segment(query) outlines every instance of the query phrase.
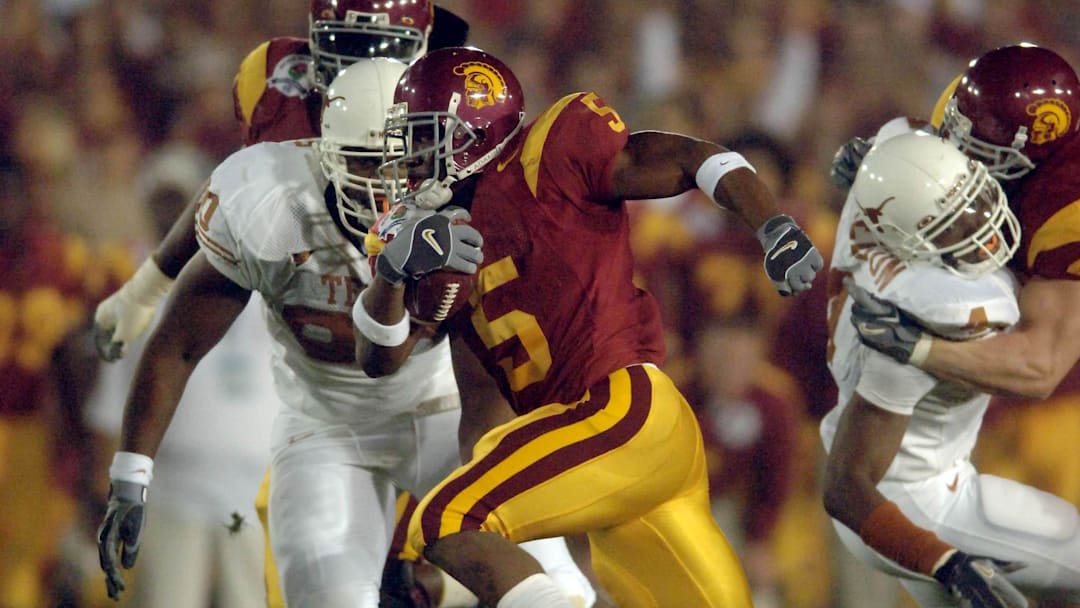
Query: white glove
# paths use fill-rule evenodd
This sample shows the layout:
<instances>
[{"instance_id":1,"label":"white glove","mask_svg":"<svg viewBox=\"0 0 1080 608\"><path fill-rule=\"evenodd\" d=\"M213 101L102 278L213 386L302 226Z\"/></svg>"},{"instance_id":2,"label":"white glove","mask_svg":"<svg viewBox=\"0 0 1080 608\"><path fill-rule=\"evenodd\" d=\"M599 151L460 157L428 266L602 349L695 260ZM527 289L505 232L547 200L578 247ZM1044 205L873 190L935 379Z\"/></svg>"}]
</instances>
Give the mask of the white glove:
<instances>
[{"instance_id":1,"label":"white glove","mask_svg":"<svg viewBox=\"0 0 1080 608\"><path fill-rule=\"evenodd\" d=\"M152 258L148 258L122 287L99 304L96 309L94 317L94 339L99 354L105 361L113 361L122 357L131 343L145 332L153 318L160 301L168 292L174 281L160 270Z\"/></svg>"}]
</instances>

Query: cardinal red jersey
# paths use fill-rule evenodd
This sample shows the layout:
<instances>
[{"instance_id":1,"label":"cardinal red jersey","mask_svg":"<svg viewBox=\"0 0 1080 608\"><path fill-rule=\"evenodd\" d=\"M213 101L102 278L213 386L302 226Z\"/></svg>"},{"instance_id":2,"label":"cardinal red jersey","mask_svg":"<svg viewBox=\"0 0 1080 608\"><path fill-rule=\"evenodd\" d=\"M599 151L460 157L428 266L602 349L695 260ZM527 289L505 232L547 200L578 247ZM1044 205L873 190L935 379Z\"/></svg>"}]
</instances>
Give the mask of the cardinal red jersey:
<instances>
[{"instance_id":1,"label":"cardinal red jersey","mask_svg":"<svg viewBox=\"0 0 1080 608\"><path fill-rule=\"evenodd\" d=\"M233 93L236 118L241 124L244 146L265 141L282 141L318 137L320 129L321 96L314 86L312 57L306 39L282 37L272 39L258 46L244 59L234 80Z\"/></svg>"},{"instance_id":2,"label":"cardinal red jersey","mask_svg":"<svg viewBox=\"0 0 1080 608\"><path fill-rule=\"evenodd\" d=\"M464 334L519 415L547 403L568 403L582 397L586 390L619 368L636 363L662 363L663 341L658 305L652 296L634 285L626 204L612 196L613 161L628 140L628 130L617 114L594 93L576 93L559 100L516 137L480 177L471 208L472 224L484 237L484 261L471 302L473 306Z\"/></svg>"}]
</instances>

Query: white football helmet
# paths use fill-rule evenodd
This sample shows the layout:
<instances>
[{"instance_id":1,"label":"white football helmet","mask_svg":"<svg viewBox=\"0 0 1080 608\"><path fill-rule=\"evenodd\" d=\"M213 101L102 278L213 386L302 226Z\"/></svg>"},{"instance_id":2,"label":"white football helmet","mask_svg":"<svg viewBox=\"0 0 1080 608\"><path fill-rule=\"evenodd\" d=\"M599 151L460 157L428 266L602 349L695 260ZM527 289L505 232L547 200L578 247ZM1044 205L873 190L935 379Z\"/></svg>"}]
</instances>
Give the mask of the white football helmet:
<instances>
[{"instance_id":1,"label":"white football helmet","mask_svg":"<svg viewBox=\"0 0 1080 608\"><path fill-rule=\"evenodd\" d=\"M1020 244L1020 227L998 182L990 176L983 164L969 159L955 147L938 137L917 132L900 135L876 144L866 154L850 191L873 238L894 255L903 260L925 260L966 276L973 276L1004 267Z\"/></svg>"},{"instance_id":2,"label":"white football helmet","mask_svg":"<svg viewBox=\"0 0 1080 608\"><path fill-rule=\"evenodd\" d=\"M321 122L321 136L317 144L317 155L323 172L335 189L338 213L344 229L362 239L379 213L377 202L386 198L378 168L383 159L384 149L383 132L387 109L392 105L395 87L406 68L406 64L390 58L361 59L340 72L327 91ZM389 153L392 157L402 151L390 149Z\"/></svg>"}]
</instances>

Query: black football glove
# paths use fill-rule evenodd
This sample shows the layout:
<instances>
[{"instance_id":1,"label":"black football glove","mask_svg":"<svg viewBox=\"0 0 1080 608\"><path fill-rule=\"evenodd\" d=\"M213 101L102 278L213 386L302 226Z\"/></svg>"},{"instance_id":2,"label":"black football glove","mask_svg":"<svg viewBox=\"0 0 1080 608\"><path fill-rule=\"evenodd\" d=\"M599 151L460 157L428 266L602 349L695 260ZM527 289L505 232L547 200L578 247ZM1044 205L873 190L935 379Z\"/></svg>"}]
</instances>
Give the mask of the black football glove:
<instances>
[{"instance_id":1,"label":"black football glove","mask_svg":"<svg viewBox=\"0 0 1080 608\"><path fill-rule=\"evenodd\" d=\"M476 272L477 266L484 260L481 249L482 237L476 229L464 223L470 219L469 212L459 207L451 207L439 212L419 213L405 222L392 240L388 242L378 254L375 267L377 273L392 284L399 284L406 278L416 278L437 270L446 269L471 274Z\"/></svg>"},{"instance_id":2,"label":"black football glove","mask_svg":"<svg viewBox=\"0 0 1080 608\"><path fill-rule=\"evenodd\" d=\"M929 351L932 337L925 333L916 320L892 303L876 297L847 277L843 283L853 300L851 319L862 343L904 364L921 365Z\"/></svg>"},{"instance_id":3,"label":"black football glove","mask_svg":"<svg viewBox=\"0 0 1080 608\"><path fill-rule=\"evenodd\" d=\"M117 563L118 556L123 569L129 569L134 566L141 543L141 534L145 521L145 503L147 486L134 482L113 480L111 483L106 515L98 531L98 542L100 566L106 575L106 584L109 597L117 601L125 587L124 581Z\"/></svg>"},{"instance_id":4,"label":"black football glove","mask_svg":"<svg viewBox=\"0 0 1080 608\"><path fill-rule=\"evenodd\" d=\"M1007 580L1004 575L1023 568L1025 564L1018 562L1008 562L986 557L970 555L961 551L957 551L932 574L956 598L960 600L962 608L1027 608L1028 603L1024 595Z\"/></svg>"},{"instance_id":5,"label":"black football glove","mask_svg":"<svg viewBox=\"0 0 1080 608\"><path fill-rule=\"evenodd\" d=\"M868 138L854 137L843 144L835 154L830 167L830 177L834 184L845 193L849 191L864 157L874 142L874 137Z\"/></svg>"},{"instance_id":6,"label":"black football glove","mask_svg":"<svg viewBox=\"0 0 1080 608\"><path fill-rule=\"evenodd\" d=\"M825 265L822 256L803 231L792 218L786 215L778 215L769 219L758 230L756 235L765 252L764 268L779 293L785 296L808 290L816 274Z\"/></svg>"}]
</instances>

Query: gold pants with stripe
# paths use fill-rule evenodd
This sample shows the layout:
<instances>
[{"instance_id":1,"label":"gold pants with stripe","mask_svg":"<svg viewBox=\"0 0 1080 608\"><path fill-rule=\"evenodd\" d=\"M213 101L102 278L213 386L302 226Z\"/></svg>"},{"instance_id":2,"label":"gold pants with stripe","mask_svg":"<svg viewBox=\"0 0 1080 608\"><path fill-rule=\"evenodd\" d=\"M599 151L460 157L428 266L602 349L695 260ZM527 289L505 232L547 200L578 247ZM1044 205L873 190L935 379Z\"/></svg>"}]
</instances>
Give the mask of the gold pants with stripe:
<instances>
[{"instance_id":1,"label":"gold pants with stripe","mask_svg":"<svg viewBox=\"0 0 1080 608\"><path fill-rule=\"evenodd\" d=\"M409 525L409 543L418 551L435 540L462 530L494 531L515 542L580 533L589 535L594 572L621 608L650 607L751 607L749 586L738 559L711 516L702 438L691 408L669 378L654 366L634 366L616 371L574 403L546 405L489 431L476 445L474 459L454 472L422 500Z\"/></svg>"}]
</instances>

